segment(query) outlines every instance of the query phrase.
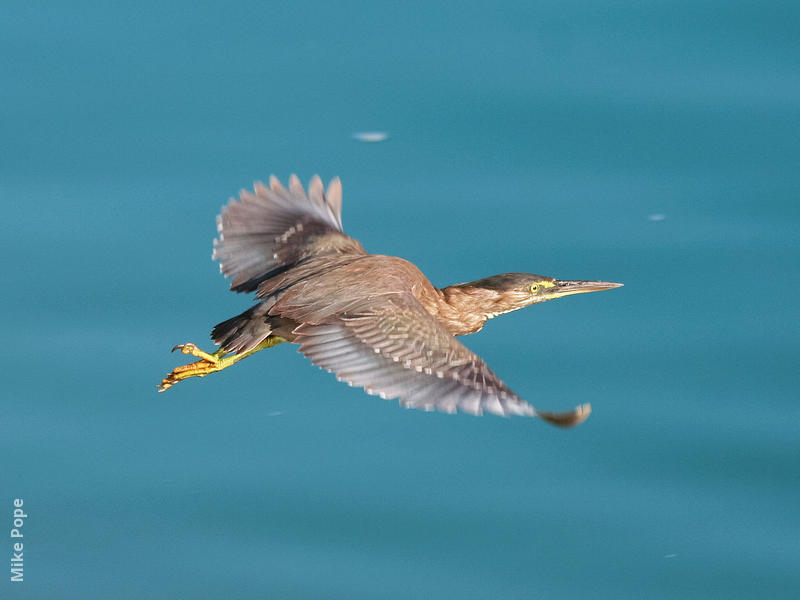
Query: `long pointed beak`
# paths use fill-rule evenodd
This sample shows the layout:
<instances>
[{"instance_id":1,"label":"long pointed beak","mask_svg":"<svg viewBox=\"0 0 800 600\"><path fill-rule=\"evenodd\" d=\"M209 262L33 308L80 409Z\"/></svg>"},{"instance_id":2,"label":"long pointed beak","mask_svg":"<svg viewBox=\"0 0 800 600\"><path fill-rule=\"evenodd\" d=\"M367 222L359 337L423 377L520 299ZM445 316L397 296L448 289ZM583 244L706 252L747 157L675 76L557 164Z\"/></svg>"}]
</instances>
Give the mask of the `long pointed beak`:
<instances>
[{"instance_id":1,"label":"long pointed beak","mask_svg":"<svg viewBox=\"0 0 800 600\"><path fill-rule=\"evenodd\" d=\"M598 281L564 280L556 280L555 283L554 293L561 296L598 291L617 288L623 286L623 284L614 282Z\"/></svg>"}]
</instances>

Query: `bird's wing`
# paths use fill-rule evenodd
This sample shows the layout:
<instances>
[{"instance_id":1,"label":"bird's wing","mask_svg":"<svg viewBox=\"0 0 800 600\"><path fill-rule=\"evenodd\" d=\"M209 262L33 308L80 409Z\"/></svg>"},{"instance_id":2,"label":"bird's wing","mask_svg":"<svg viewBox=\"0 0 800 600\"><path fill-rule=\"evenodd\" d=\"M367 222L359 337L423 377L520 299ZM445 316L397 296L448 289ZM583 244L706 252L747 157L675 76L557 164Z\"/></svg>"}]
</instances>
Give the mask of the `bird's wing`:
<instances>
[{"instance_id":1,"label":"bird's wing","mask_svg":"<svg viewBox=\"0 0 800 600\"><path fill-rule=\"evenodd\" d=\"M589 406L585 405L567 413L551 413L537 410L514 393L489 368L483 360L464 346L446 331L411 294L395 294L375 297L335 318L321 323L303 323L295 331L301 352L319 366L335 373L338 379L385 398L399 398L402 406L454 413L460 411L475 414L489 412L505 416L512 415L536 416L560 426L575 426L589 416ZM291 318L291 312L280 313Z\"/></svg>"},{"instance_id":2,"label":"bird's wing","mask_svg":"<svg viewBox=\"0 0 800 600\"><path fill-rule=\"evenodd\" d=\"M214 242L213 259L220 261L220 271L227 277L232 277L231 290L239 292L255 291L261 282L310 257L326 254L365 254L360 243L342 233L341 210L342 186L338 178L333 179L325 192L321 179L317 175L311 179L307 194L296 175L291 175L287 189L272 175L269 187L257 182L252 192L242 190L239 200L232 199L222 210L217 219L219 236Z\"/></svg>"}]
</instances>

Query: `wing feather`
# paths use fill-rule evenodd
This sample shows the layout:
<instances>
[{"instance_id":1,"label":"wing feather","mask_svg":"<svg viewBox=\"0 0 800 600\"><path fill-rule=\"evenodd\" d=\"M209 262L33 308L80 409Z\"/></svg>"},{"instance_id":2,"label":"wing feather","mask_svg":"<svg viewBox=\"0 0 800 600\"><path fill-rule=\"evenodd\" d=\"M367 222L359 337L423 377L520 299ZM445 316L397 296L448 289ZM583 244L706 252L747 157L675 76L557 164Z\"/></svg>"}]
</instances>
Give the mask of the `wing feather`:
<instances>
[{"instance_id":1,"label":"wing feather","mask_svg":"<svg viewBox=\"0 0 800 600\"><path fill-rule=\"evenodd\" d=\"M460 410L474 414L489 412L502 415L515 414L536 415L535 409L517 396L487 367L483 361L454 338L410 295L398 295L362 301L360 307L340 315L333 323L318 324L304 323L295 330L301 351L319 366L337 374L339 379L386 398L399 398L403 406L448 412Z\"/></svg>"},{"instance_id":2,"label":"wing feather","mask_svg":"<svg viewBox=\"0 0 800 600\"><path fill-rule=\"evenodd\" d=\"M227 277L232 277L231 290L239 292L254 292L262 282L311 257L330 254L365 254L359 242L343 234L341 216L341 185L337 179L331 181L328 188L331 198L325 193L321 179L315 175L310 182L308 195L296 175L291 175L288 190L272 175L268 187L258 181L252 191L242 191L238 200L232 199L222 210L217 220L219 237L214 241L213 259L220 261L220 271Z\"/></svg>"},{"instance_id":3,"label":"wing feather","mask_svg":"<svg viewBox=\"0 0 800 600\"><path fill-rule=\"evenodd\" d=\"M460 411L477 415L487 412L505 416L511 415L536 416L560 426L571 426L582 422L589 414L588 404L563 414L538 411L510 390L484 362L452 336L409 293L363 298L360 303L322 323L305 322L294 330L301 352L319 366L335 373L338 379L383 398L398 398L402 406L451 413ZM282 315L296 319L298 311L306 316L313 307L291 305L283 307L278 303Z\"/></svg>"}]
</instances>

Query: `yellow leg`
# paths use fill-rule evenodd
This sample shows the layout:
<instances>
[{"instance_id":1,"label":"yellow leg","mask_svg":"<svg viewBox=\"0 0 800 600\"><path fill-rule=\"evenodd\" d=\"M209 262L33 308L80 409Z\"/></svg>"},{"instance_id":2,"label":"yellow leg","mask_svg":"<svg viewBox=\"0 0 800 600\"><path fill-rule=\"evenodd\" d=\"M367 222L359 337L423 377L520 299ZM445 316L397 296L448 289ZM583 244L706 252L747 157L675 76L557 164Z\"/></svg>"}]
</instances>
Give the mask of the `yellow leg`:
<instances>
[{"instance_id":1,"label":"yellow leg","mask_svg":"<svg viewBox=\"0 0 800 600\"><path fill-rule=\"evenodd\" d=\"M181 344L174 347L173 351L180 349L183 354L189 354L202 360L175 368L162 380L158 388L159 393L165 391L180 381L193 377L203 377L211 373L220 371L261 350L275 346L286 341L283 337L275 336L270 336L250 351L238 354L230 354L221 349L211 355L199 349L192 343Z\"/></svg>"}]
</instances>

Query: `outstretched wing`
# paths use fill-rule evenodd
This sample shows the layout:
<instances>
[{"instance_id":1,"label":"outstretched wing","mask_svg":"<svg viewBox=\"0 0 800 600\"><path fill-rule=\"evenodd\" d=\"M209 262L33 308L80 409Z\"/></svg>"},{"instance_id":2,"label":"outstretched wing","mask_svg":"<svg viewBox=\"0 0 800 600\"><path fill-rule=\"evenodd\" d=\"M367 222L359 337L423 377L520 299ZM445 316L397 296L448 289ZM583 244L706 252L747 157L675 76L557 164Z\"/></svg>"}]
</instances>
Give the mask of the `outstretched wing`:
<instances>
[{"instance_id":1,"label":"outstretched wing","mask_svg":"<svg viewBox=\"0 0 800 600\"><path fill-rule=\"evenodd\" d=\"M219 236L214 242L213 259L220 261L220 271L227 277L232 277L231 290L238 292L254 292L260 283L309 257L327 254L365 254L359 242L342 233L341 210L342 186L338 178L333 179L325 192L321 179L316 175L310 181L307 195L297 176L291 175L288 190L272 175L269 187L259 183L254 184L254 192L242 191L239 200L232 199L217 218Z\"/></svg>"},{"instance_id":2,"label":"outstretched wing","mask_svg":"<svg viewBox=\"0 0 800 600\"><path fill-rule=\"evenodd\" d=\"M464 346L446 331L411 294L395 294L373 298L326 323L303 323L295 331L301 352L319 366L336 374L337 378L385 398L399 398L402 406L454 413L460 411L475 414L489 412L505 416L512 415L536 416L560 426L576 426L588 417L590 409L588 404L566 413L554 413L539 411L516 395L489 368L483 360ZM292 318L291 311L280 314Z\"/></svg>"}]
</instances>

